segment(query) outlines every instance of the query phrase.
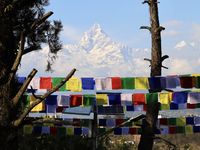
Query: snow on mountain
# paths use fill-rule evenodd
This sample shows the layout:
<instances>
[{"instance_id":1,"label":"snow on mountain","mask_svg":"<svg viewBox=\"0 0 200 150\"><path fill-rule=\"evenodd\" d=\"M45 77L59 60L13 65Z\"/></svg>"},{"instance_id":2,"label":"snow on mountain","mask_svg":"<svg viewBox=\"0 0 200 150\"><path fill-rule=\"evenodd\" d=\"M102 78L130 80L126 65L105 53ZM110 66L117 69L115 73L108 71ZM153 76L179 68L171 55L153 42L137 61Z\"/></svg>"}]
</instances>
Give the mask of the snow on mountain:
<instances>
[{"instance_id":1,"label":"snow on mountain","mask_svg":"<svg viewBox=\"0 0 200 150\"><path fill-rule=\"evenodd\" d=\"M56 72L52 73L58 75L63 74L63 76L66 72L66 70L69 70L74 67L80 71L75 75L82 76L131 76L144 75L148 75L148 66L149 64L144 61L143 62L143 58L150 54L149 53L148 49L134 49L113 41L103 30L99 24L94 24L88 31L84 33L79 43L73 45L71 44L67 44L63 46L63 50L58 53L58 58L53 66L55 71ZM42 54L35 53L37 55L37 59L45 60L48 54L40 52ZM39 63L39 68L45 68L46 63ZM33 61L28 60L24 58L23 62L27 63ZM34 55L33 51L32 55Z\"/></svg>"}]
</instances>

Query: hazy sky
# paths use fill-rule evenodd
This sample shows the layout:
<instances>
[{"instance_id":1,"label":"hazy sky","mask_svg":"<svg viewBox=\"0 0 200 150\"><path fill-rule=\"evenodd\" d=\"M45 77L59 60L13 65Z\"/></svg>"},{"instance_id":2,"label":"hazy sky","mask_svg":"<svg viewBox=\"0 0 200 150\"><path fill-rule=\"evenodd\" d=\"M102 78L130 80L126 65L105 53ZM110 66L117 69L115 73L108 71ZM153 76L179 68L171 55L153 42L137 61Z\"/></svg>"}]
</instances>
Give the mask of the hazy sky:
<instances>
[{"instance_id":1,"label":"hazy sky","mask_svg":"<svg viewBox=\"0 0 200 150\"><path fill-rule=\"evenodd\" d=\"M123 44L133 48L145 49L146 48L150 50L151 47L150 42L150 35L148 31L138 29L143 25L149 25L149 17L148 6L147 4L143 5L141 0L50 0L50 4L46 9L55 12L51 19L61 20L64 27L61 38L64 45L69 44L77 44L80 40L84 33L96 23L100 24L103 29L112 39L112 40ZM200 18L199 14L200 4L200 0L160 0L159 7L160 24L166 28L166 30L162 32L162 46L163 54L167 54L171 57L164 64L171 68L167 71L164 71L164 74L171 74L200 73ZM22 70L21 74L28 73ZM141 75L149 75L142 72ZM40 70L41 74L45 71L44 70ZM25 59L23 63L26 63Z\"/></svg>"}]
</instances>

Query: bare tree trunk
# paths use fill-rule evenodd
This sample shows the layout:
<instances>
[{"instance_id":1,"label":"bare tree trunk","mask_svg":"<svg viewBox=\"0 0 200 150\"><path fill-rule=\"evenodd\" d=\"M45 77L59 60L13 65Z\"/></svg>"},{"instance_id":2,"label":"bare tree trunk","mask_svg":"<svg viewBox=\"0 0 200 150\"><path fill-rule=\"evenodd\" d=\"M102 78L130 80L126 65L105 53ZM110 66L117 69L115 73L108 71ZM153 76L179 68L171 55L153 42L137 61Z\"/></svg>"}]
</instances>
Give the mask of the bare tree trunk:
<instances>
[{"instance_id":1,"label":"bare tree trunk","mask_svg":"<svg viewBox=\"0 0 200 150\"><path fill-rule=\"evenodd\" d=\"M161 34L160 32L165 29L162 27L160 27L159 22L157 0L150 0L142 2L144 3L148 3L149 7L150 17L151 27L145 27L145 28L150 30L151 34L152 47L151 58L151 77L155 76L159 76L161 75L162 61L161 41ZM138 148L140 150L151 150L153 147L154 135L154 131L156 127L157 118L158 118L159 107L159 103L157 102L152 102L148 104L147 103L146 119L145 117L144 123L142 127L142 132L139 145ZM159 92L159 90L155 91L150 89L149 93L150 92Z\"/></svg>"}]
</instances>

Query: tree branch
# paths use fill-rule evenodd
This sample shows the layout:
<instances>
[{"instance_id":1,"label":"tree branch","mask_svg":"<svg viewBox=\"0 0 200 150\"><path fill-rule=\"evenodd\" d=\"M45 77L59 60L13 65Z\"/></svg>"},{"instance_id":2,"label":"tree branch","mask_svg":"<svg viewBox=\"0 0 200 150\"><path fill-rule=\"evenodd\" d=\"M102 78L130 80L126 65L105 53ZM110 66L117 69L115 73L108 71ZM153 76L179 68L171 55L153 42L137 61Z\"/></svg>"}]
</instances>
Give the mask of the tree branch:
<instances>
[{"instance_id":1,"label":"tree branch","mask_svg":"<svg viewBox=\"0 0 200 150\"><path fill-rule=\"evenodd\" d=\"M142 2L142 4L146 4L146 2L149 6L150 4L151 3L147 0L146 0Z\"/></svg>"},{"instance_id":2,"label":"tree branch","mask_svg":"<svg viewBox=\"0 0 200 150\"><path fill-rule=\"evenodd\" d=\"M140 29L146 29L150 31L151 33L151 27L147 26L141 26Z\"/></svg>"},{"instance_id":3,"label":"tree branch","mask_svg":"<svg viewBox=\"0 0 200 150\"><path fill-rule=\"evenodd\" d=\"M12 82L11 81L15 75L19 65L21 61L22 55L24 50L25 40L24 32L22 30L20 38L20 43L19 50L17 54L16 58L12 67L11 70L9 77L9 78L8 82Z\"/></svg>"},{"instance_id":4,"label":"tree branch","mask_svg":"<svg viewBox=\"0 0 200 150\"><path fill-rule=\"evenodd\" d=\"M165 30L165 28L161 26L156 29L159 31Z\"/></svg>"},{"instance_id":5,"label":"tree branch","mask_svg":"<svg viewBox=\"0 0 200 150\"><path fill-rule=\"evenodd\" d=\"M31 27L32 30L36 29L39 25L40 25L54 13L51 11L47 13L39 19L34 22Z\"/></svg>"},{"instance_id":6,"label":"tree branch","mask_svg":"<svg viewBox=\"0 0 200 150\"><path fill-rule=\"evenodd\" d=\"M12 126L17 127L19 126L26 117L31 110L37 105L43 101L50 95L56 91L68 81L74 74L76 70L77 69L72 69L72 71L67 75L63 81L61 81L59 85L58 85L54 88L43 95L38 99L32 103L31 104L28 108L25 109L23 113L19 116L20 117L12 122Z\"/></svg>"},{"instance_id":7,"label":"tree branch","mask_svg":"<svg viewBox=\"0 0 200 150\"><path fill-rule=\"evenodd\" d=\"M35 69L33 69L30 74L29 74L27 79L26 80L23 84L19 91L18 92L12 100L14 106L16 106L16 105L19 101L19 100L24 93L32 79L35 75L37 72L37 70Z\"/></svg>"}]
</instances>

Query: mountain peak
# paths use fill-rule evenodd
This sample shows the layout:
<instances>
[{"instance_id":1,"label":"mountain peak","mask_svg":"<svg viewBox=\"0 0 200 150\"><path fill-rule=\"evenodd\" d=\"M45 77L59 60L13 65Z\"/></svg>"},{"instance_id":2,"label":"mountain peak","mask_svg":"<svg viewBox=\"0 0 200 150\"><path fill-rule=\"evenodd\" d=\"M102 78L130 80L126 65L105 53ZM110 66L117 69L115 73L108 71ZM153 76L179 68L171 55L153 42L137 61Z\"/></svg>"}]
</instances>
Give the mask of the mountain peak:
<instances>
[{"instance_id":1,"label":"mountain peak","mask_svg":"<svg viewBox=\"0 0 200 150\"><path fill-rule=\"evenodd\" d=\"M91 27L91 31L96 32L103 32L102 27L101 28L100 24L95 24Z\"/></svg>"},{"instance_id":2,"label":"mountain peak","mask_svg":"<svg viewBox=\"0 0 200 150\"><path fill-rule=\"evenodd\" d=\"M98 44L99 43L106 43L111 41L111 40L103 30L101 26L99 24L95 24L86 32L85 32L79 44L81 47L87 51L88 51L92 50L93 46Z\"/></svg>"}]
</instances>

